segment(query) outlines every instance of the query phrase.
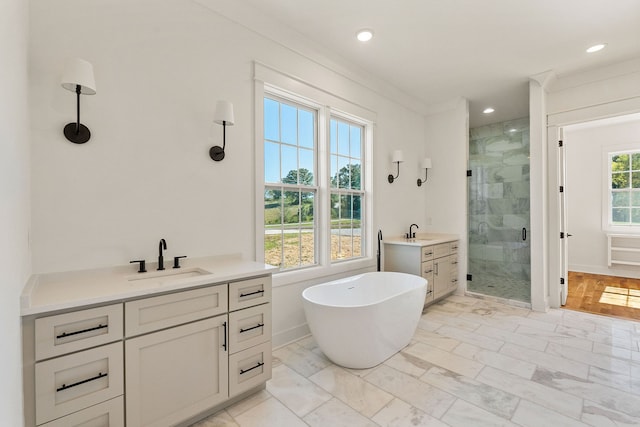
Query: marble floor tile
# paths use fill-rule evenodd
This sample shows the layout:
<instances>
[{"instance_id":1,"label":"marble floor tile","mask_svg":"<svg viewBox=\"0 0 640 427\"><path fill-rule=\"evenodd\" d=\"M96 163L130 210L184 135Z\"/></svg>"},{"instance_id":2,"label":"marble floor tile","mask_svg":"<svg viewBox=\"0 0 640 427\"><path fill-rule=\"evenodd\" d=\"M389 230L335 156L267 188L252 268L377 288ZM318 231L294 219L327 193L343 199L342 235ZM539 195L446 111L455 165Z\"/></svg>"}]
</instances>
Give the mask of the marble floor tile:
<instances>
[{"instance_id":1,"label":"marble floor tile","mask_svg":"<svg viewBox=\"0 0 640 427\"><path fill-rule=\"evenodd\" d=\"M372 416L393 399L392 395L383 390L337 366L330 366L312 376L309 379L360 413L368 417Z\"/></svg>"},{"instance_id":2,"label":"marble floor tile","mask_svg":"<svg viewBox=\"0 0 640 427\"><path fill-rule=\"evenodd\" d=\"M481 326L475 331L479 334L506 342L519 345L533 350L544 351L548 343L548 341L542 338L527 335L502 329L489 326ZM516 330L521 326L516 324Z\"/></svg>"},{"instance_id":3,"label":"marble floor tile","mask_svg":"<svg viewBox=\"0 0 640 427\"><path fill-rule=\"evenodd\" d=\"M570 376L565 373L538 368L531 380L578 397L626 414L635 417L640 417L640 396L636 395L608 386L592 382L588 380Z\"/></svg>"},{"instance_id":4,"label":"marble floor tile","mask_svg":"<svg viewBox=\"0 0 640 427\"><path fill-rule=\"evenodd\" d=\"M447 427L446 424L399 399L394 399L371 419L380 426L393 427L402 427L406 426L425 427Z\"/></svg>"},{"instance_id":5,"label":"marble floor tile","mask_svg":"<svg viewBox=\"0 0 640 427\"><path fill-rule=\"evenodd\" d=\"M275 398L271 398L264 401L250 409L235 417L235 421L242 427L271 427L276 426L299 427L304 427L308 425L298 417Z\"/></svg>"},{"instance_id":6,"label":"marble floor tile","mask_svg":"<svg viewBox=\"0 0 640 427\"><path fill-rule=\"evenodd\" d=\"M366 376L366 380L428 414L434 417L438 418L442 416L454 401L455 397L444 391L433 387L417 379L383 365Z\"/></svg>"},{"instance_id":7,"label":"marble floor tile","mask_svg":"<svg viewBox=\"0 0 640 427\"><path fill-rule=\"evenodd\" d=\"M432 368L424 375L419 379L422 381L448 393L504 418L510 418L513 414L520 400L517 396L486 384L441 368Z\"/></svg>"},{"instance_id":8,"label":"marble floor tile","mask_svg":"<svg viewBox=\"0 0 640 427\"><path fill-rule=\"evenodd\" d=\"M452 337L456 340L477 346L492 351L497 351L504 345L504 341L496 338L486 336L479 333L479 329L487 327L482 326L473 332L451 326L443 326L442 328L438 329L437 334L447 337Z\"/></svg>"},{"instance_id":9,"label":"marble floor tile","mask_svg":"<svg viewBox=\"0 0 640 427\"><path fill-rule=\"evenodd\" d=\"M580 421L575 419L550 410L534 403L523 400L518 407L512 419L512 421L524 427L539 427L543 426L564 427L588 427L588 425Z\"/></svg>"},{"instance_id":10,"label":"marble floor tile","mask_svg":"<svg viewBox=\"0 0 640 427\"><path fill-rule=\"evenodd\" d=\"M440 349L419 342L404 349L404 353L417 357L435 365L471 378L475 377L480 371L483 366L482 364Z\"/></svg>"},{"instance_id":11,"label":"marble floor tile","mask_svg":"<svg viewBox=\"0 0 640 427\"><path fill-rule=\"evenodd\" d=\"M519 426L506 419L500 417L492 413L477 407L459 398L441 419L445 423L450 426L455 427L517 427Z\"/></svg>"},{"instance_id":12,"label":"marble floor tile","mask_svg":"<svg viewBox=\"0 0 640 427\"><path fill-rule=\"evenodd\" d=\"M589 425L597 427L635 427L640 426L640 418L630 416L626 414L615 411L607 407L589 401L585 401L581 420Z\"/></svg>"},{"instance_id":13,"label":"marble floor tile","mask_svg":"<svg viewBox=\"0 0 640 427\"><path fill-rule=\"evenodd\" d=\"M286 406L298 416L302 417L333 397L333 396L322 389L301 375L284 365L281 365L272 369L272 378L267 384L267 391Z\"/></svg>"},{"instance_id":14,"label":"marble floor tile","mask_svg":"<svg viewBox=\"0 0 640 427\"><path fill-rule=\"evenodd\" d=\"M320 351L316 352L315 353L314 348L309 349L294 343L274 351L273 356L280 360L280 362L307 378L332 364Z\"/></svg>"},{"instance_id":15,"label":"marble floor tile","mask_svg":"<svg viewBox=\"0 0 640 427\"><path fill-rule=\"evenodd\" d=\"M267 427L338 426L360 427L389 426L476 427L531 427L564 426L621 427L640 426L640 322L624 320L565 310L550 310L544 314L523 308L504 305L497 301L456 295L426 309L409 345L376 367L363 370L346 369L336 366L325 357L311 335L273 351L273 375L266 388L192 426L197 427Z\"/></svg>"},{"instance_id":16,"label":"marble floor tile","mask_svg":"<svg viewBox=\"0 0 640 427\"><path fill-rule=\"evenodd\" d=\"M533 381L526 380L522 378L494 368L487 367L477 376L476 380L499 389L507 391L519 397L574 418L579 419L582 410L583 400L578 397Z\"/></svg>"},{"instance_id":17,"label":"marble floor tile","mask_svg":"<svg viewBox=\"0 0 640 427\"><path fill-rule=\"evenodd\" d=\"M536 365L550 369L560 371L576 377L586 379L588 376L589 366L586 364L566 359L560 355L551 354L544 352L532 350L513 344L506 344L500 351L500 353L525 361L535 361Z\"/></svg>"},{"instance_id":18,"label":"marble floor tile","mask_svg":"<svg viewBox=\"0 0 640 427\"><path fill-rule=\"evenodd\" d=\"M338 399L334 398L306 416L303 420L308 425L314 427L324 427L328 426L337 427L379 427L378 424L359 413L355 410ZM286 425L282 424L281 427L289 427Z\"/></svg>"},{"instance_id":19,"label":"marble floor tile","mask_svg":"<svg viewBox=\"0 0 640 427\"><path fill-rule=\"evenodd\" d=\"M530 379L536 369L536 365L532 363L513 358L497 352L492 352L466 343L462 343L455 349L453 353L478 362L486 366L490 366L521 377L526 379Z\"/></svg>"}]
</instances>

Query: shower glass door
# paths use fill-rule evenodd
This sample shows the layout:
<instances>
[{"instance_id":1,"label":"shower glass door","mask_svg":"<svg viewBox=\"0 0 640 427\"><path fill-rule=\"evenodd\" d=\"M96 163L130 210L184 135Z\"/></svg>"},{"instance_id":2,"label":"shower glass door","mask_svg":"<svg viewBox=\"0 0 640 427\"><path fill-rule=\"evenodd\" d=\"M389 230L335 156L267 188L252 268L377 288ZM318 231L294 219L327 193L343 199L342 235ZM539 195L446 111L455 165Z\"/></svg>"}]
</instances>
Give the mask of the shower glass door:
<instances>
[{"instance_id":1,"label":"shower glass door","mask_svg":"<svg viewBox=\"0 0 640 427\"><path fill-rule=\"evenodd\" d=\"M531 301L530 228L529 117L471 129L469 141L469 168L471 175L468 179L468 272L467 291L527 303Z\"/></svg>"}]
</instances>

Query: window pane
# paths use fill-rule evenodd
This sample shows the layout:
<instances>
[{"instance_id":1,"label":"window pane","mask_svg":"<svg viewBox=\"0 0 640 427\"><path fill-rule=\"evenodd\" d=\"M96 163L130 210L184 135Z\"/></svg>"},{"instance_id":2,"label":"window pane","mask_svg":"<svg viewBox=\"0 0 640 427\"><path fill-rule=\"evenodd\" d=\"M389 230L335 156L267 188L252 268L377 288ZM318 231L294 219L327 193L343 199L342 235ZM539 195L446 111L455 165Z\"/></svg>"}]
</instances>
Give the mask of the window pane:
<instances>
[{"instance_id":1,"label":"window pane","mask_svg":"<svg viewBox=\"0 0 640 427\"><path fill-rule=\"evenodd\" d=\"M612 211L612 221L615 223L629 223L629 209L627 208L613 208Z\"/></svg>"},{"instance_id":2,"label":"window pane","mask_svg":"<svg viewBox=\"0 0 640 427\"><path fill-rule=\"evenodd\" d=\"M630 196L629 192L625 191L619 192L617 191L612 193L612 206L615 207L628 207L629 205L630 200Z\"/></svg>"},{"instance_id":3,"label":"window pane","mask_svg":"<svg viewBox=\"0 0 640 427\"><path fill-rule=\"evenodd\" d=\"M611 170L614 171L628 171L629 169L629 155L627 154L621 154L619 155L613 155L611 159Z\"/></svg>"},{"instance_id":4,"label":"window pane","mask_svg":"<svg viewBox=\"0 0 640 427\"><path fill-rule=\"evenodd\" d=\"M283 145L281 146L282 152L282 171L281 169L282 182L287 183L293 184L297 184L298 180L298 163L297 156L298 150L294 147Z\"/></svg>"},{"instance_id":5,"label":"window pane","mask_svg":"<svg viewBox=\"0 0 640 427\"><path fill-rule=\"evenodd\" d=\"M612 173L612 189L630 188L629 187L629 173L625 172L621 173Z\"/></svg>"},{"instance_id":6,"label":"window pane","mask_svg":"<svg viewBox=\"0 0 640 427\"><path fill-rule=\"evenodd\" d=\"M265 98L264 101L264 138L276 141L279 141L279 103L271 99Z\"/></svg>"},{"instance_id":7,"label":"window pane","mask_svg":"<svg viewBox=\"0 0 640 427\"><path fill-rule=\"evenodd\" d=\"M301 149L299 150L300 159L299 184L310 185L314 185L314 163L313 150Z\"/></svg>"},{"instance_id":8,"label":"window pane","mask_svg":"<svg viewBox=\"0 0 640 427\"><path fill-rule=\"evenodd\" d=\"M333 153L337 153L337 121L331 118L330 123L330 152Z\"/></svg>"},{"instance_id":9,"label":"window pane","mask_svg":"<svg viewBox=\"0 0 640 427\"><path fill-rule=\"evenodd\" d=\"M300 266L300 246L301 234L299 230L285 232L283 249L284 255L284 263L283 267L286 268L296 267Z\"/></svg>"},{"instance_id":10,"label":"window pane","mask_svg":"<svg viewBox=\"0 0 640 427\"><path fill-rule=\"evenodd\" d=\"M282 228L281 191L272 189L265 190L264 205L265 228L264 233L264 244L265 262L275 266L280 266L282 263Z\"/></svg>"},{"instance_id":11,"label":"window pane","mask_svg":"<svg viewBox=\"0 0 640 427\"><path fill-rule=\"evenodd\" d=\"M297 109L289 105L281 104L281 141L284 143L295 145L297 144Z\"/></svg>"},{"instance_id":12,"label":"window pane","mask_svg":"<svg viewBox=\"0 0 640 427\"><path fill-rule=\"evenodd\" d=\"M632 156L632 169L635 170L640 170L640 153L633 153Z\"/></svg>"},{"instance_id":13,"label":"window pane","mask_svg":"<svg viewBox=\"0 0 640 427\"><path fill-rule=\"evenodd\" d=\"M264 161L265 183L279 183L281 178L280 171L280 144L269 142L265 142L264 155Z\"/></svg>"},{"instance_id":14,"label":"window pane","mask_svg":"<svg viewBox=\"0 0 640 427\"><path fill-rule=\"evenodd\" d=\"M631 209L632 215L632 222L635 226L636 225L640 224L640 208L633 208Z\"/></svg>"},{"instance_id":15,"label":"window pane","mask_svg":"<svg viewBox=\"0 0 640 427\"><path fill-rule=\"evenodd\" d=\"M338 157L338 188L349 188L350 177L349 162L348 158L342 157Z\"/></svg>"},{"instance_id":16,"label":"window pane","mask_svg":"<svg viewBox=\"0 0 640 427\"><path fill-rule=\"evenodd\" d=\"M632 191L631 194L631 205L636 207L640 207L640 191Z\"/></svg>"},{"instance_id":17,"label":"window pane","mask_svg":"<svg viewBox=\"0 0 640 427\"><path fill-rule=\"evenodd\" d=\"M632 172L632 188L640 188L640 172Z\"/></svg>"},{"instance_id":18,"label":"window pane","mask_svg":"<svg viewBox=\"0 0 640 427\"><path fill-rule=\"evenodd\" d=\"M342 122L338 122L338 153L345 156L349 156L349 124Z\"/></svg>"},{"instance_id":19,"label":"window pane","mask_svg":"<svg viewBox=\"0 0 640 427\"><path fill-rule=\"evenodd\" d=\"M299 215L300 211L299 206L300 192L296 191L284 191L284 197L283 210L285 229L287 224L296 224L296 228L300 221Z\"/></svg>"},{"instance_id":20,"label":"window pane","mask_svg":"<svg viewBox=\"0 0 640 427\"><path fill-rule=\"evenodd\" d=\"M331 188L337 188L338 184L338 156L334 155L330 155L330 170L331 182L330 184Z\"/></svg>"},{"instance_id":21,"label":"window pane","mask_svg":"<svg viewBox=\"0 0 640 427\"><path fill-rule=\"evenodd\" d=\"M361 196L354 195L352 200L353 208L353 217L352 221L353 233L353 256L362 256L362 239L361 216Z\"/></svg>"},{"instance_id":22,"label":"window pane","mask_svg":"<svg viewBox=\"0 0 640 427\"><path fill-rule=\"evenodd\" d=\"M357 158L361 158L361 128L358 126L350 126L350 153L351 157Z\"/></svg>"},{"instance_id":23,"label":"window pane","mask_svg":"<svg viewBox=\"0 0 640 427\"><path fill-rule=\"evenodd\" d=\"M350 188L360 190L362 189L361 178L361 167L360 163L352 163L350 167L351 168L350 172L351 182Z\"/></svg>"},{"instance_id":24,"label":"window pane","mask_svg":"<svg viewBox=\"0 0 640 427\"><path fill-rule=\"evenodd\" d=\"M298 123L298 142L300 146L308 148L313 148L314 144L314 113L304 110L299 110Z\"/></svg>"}]
</instances>

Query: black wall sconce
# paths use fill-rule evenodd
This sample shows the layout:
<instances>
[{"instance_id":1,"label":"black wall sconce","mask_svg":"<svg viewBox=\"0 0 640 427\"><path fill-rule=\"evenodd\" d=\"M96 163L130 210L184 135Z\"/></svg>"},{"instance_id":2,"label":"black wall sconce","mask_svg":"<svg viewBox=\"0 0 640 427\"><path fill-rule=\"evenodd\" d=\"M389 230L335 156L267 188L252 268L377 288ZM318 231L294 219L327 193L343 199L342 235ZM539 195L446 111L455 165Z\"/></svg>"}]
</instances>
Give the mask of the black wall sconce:
<instances>
[{"instance_id":1,"label":"black wall sconce","mask_svg":"<svg viewBox=\"0 0 640 427\"><path fill-rule=\"evenodd\" d=\"M218 146L214 146L209 150L209 154L212 160L217 161L223 160L225 156L226 134L226 126L230 126L234 125L234 119L233 104L228 101L217 101L215 114L214 115L214 122L223 126L223 143L222 147Z\"/></svg>"},{"instance_id":2,"label":"black wall sconce","mask_svg":"<svg viewBox=\"0 0 640 427\"><path fill-rule=\"evenodd\" d=\"M96 92L95 82L92 64L87 61L80 59L74 59L66 63L61 84L63 88L76 93L77 101L77 119L76 123L68 123L64 128L64 136L71 142L77 144L82 144L88 141L91 136L90 130L84 125L80 123L80 95L94 95Z\"/></svg>"},{"instance_id":3,"label":"black wall sconce","mask_svg":"<svg viewBox=\"0 0 640 427\"><path fill-rule=\"evenodd\" d=\"M389 183L393 183L395 179L399 178L399 164L404 161L403 158L403 154L401 150L395 150L393 153L392 157L392 161L393 163L397 163L397 174L395 177L391 174L388 175L388 181Z\"/></svg>"},{"instance_id":4,"label":"black wall sconce","mask_svg":"<svg viewBox=\"0 0 640 427\"><path fill-rule=\"evenodd\" d=\"M425 170L425 180L421 180L420 177L417 181L417 185L420 186L427 181L428 175L428 169L432 168L432 163L430 158L424 158L421 162L420 167Z\"/></svg>"}]
</instances>

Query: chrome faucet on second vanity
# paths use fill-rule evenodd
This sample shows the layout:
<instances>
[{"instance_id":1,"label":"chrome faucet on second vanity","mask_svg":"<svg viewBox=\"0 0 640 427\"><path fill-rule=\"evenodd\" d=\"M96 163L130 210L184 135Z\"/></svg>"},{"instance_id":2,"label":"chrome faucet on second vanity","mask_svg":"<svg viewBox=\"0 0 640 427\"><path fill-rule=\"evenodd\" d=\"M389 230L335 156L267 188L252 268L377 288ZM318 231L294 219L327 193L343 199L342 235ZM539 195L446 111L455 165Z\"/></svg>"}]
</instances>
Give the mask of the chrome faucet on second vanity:
<instances>
[{"instance_id":1,"label":"chrome faucet on second vanity","mask_svg":"<svg viewBox=\"0 0 640 427\"><path fill-rule=\"evenodd\" d=\"M160 239L159 245L159 249L158 266L157 270L164 270L163 255L163 247L165 251L167 249L167 245L165 239Z\"/></svg>"},{"instance_id":2,"label":"chrome faucet on second vanity","mask_svg":"<svg viewBox=\"0 0 640 427\"><path fill-rule=\"evenodd\" d=\"M409 229L409 233L406 234L406 238L408 239L415 238L415 232L412 232L412 229L415 225L416 229L420 229L419 228L417 224L411 224L410 228Z\"/></svg>"}]
</instances>

